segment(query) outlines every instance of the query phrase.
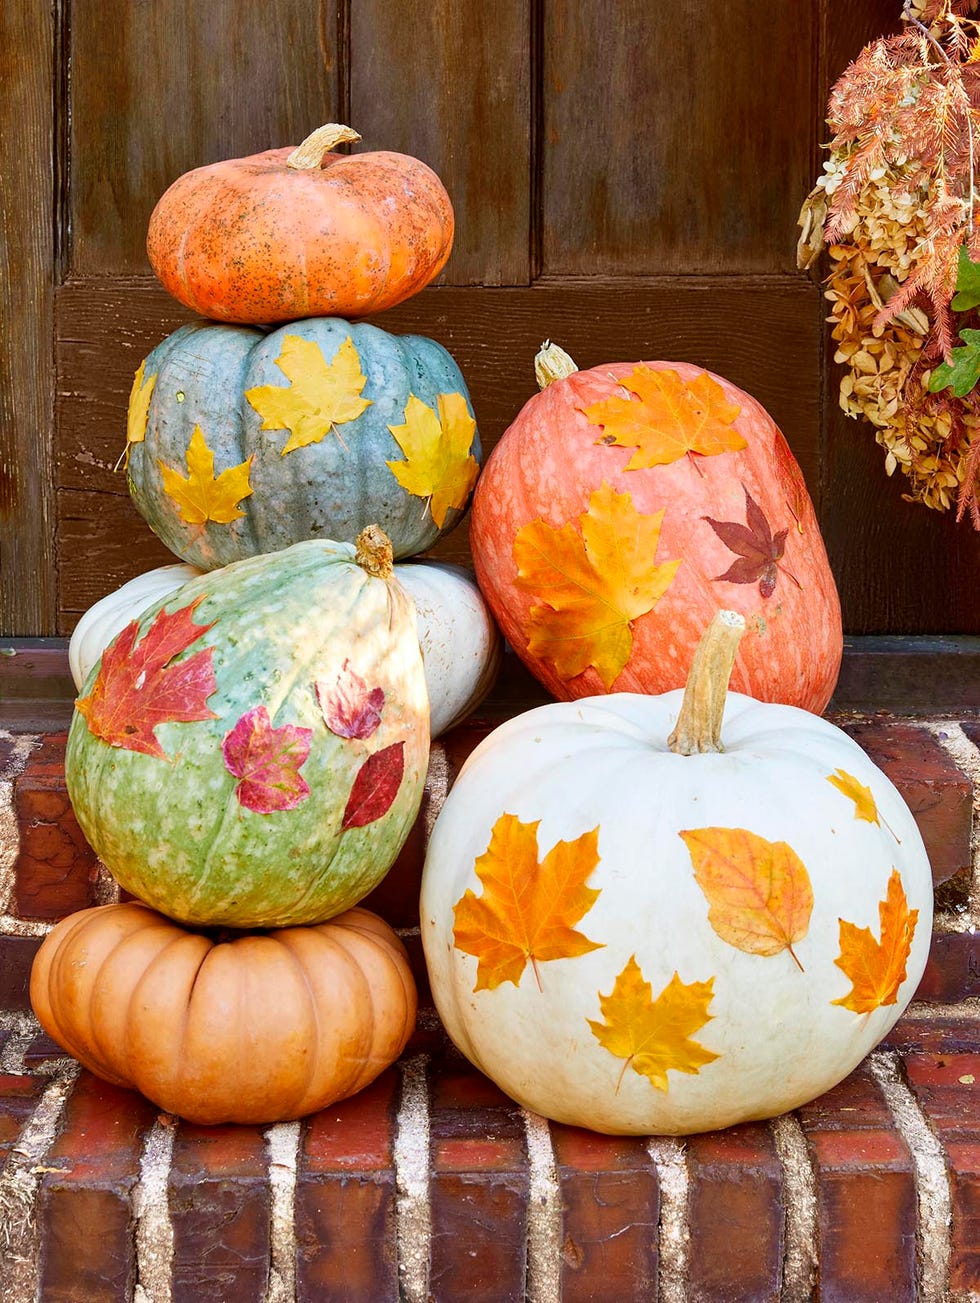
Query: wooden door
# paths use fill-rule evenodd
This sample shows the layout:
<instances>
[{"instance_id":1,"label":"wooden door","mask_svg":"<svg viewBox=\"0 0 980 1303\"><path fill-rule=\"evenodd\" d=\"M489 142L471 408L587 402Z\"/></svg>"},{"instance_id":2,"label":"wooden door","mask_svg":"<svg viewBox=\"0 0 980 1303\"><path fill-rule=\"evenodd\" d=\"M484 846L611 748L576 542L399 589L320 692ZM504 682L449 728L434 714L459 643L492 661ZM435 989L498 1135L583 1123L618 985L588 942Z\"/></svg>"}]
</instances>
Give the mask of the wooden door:
<instances>
[{"instance_id":1,"label":"wooden door","mask_svg":"<svg viewBox=\"0 0 980 1303\"><path fill-rule=\"evenodd\" d=\"M871 433L836 412L820 285L795 269L796 214L817 173L826 87L866 39L897 24L900 0L730 0L706 8L701 0L504 0L483 6L444 0L279 0L269 4L56 0L6 0L0 20L4 104L0 136L0 214L4 223L0 365L0 630L11 635L66 634L87 606L130 576L170 558L130 504L119 461L131 378L144 353L189 316L163 292L149 272L142 244L152 204L177 174L203 163L298 140L324 120L350 121L366 144L414 153L436 167L454 199L458 232L454 253L438 285L378 320L385 328L433 335L454 353L470 385L485 447L490 448L533 389L532 355L545 337L559 341L583 367L604 361L661 358L693 361L728 376L771 410L793 447L816 499L851 632L978 631L979 538L968 528L901 501L901 484L887 478ZM466 556L464 527L439 547L443 555Z\"/></svg>"}]
</instances>

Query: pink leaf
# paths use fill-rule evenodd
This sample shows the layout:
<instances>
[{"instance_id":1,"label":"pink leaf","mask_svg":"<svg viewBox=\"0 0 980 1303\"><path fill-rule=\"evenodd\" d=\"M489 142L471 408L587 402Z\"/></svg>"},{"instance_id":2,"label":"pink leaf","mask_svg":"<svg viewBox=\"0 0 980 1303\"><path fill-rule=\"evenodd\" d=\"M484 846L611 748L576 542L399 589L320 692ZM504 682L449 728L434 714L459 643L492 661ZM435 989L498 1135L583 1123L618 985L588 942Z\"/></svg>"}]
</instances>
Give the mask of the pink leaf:
<instances>
[{"instance_id":1,"label":"pink leaf","mask_svg":"<svg viewBox=\"0 0 980 1303\"><path fill-rule=\"evenodd\" d=\"M366 683L350 666L350 661L346 659L333 687L323 680L316 681L316 690L323 716L328 728L338 736L348 739L366 739L373 735L380 723L385 697L384 691L379 687L368 690Z\"/></svg>"},{"instance_id":2,"label":"pink leaf","mask_svg":"<svg viewBox=\"0 0 980 1303\"><path fill-rule=\"evenodd\" d=\"M393 744L369 756L356 775L343 817L342 828L362 827L382 817L391 807L399 790L404 772L404 741Z\"/></svg>"},{"instance_id":3,"label":"pink leaf","mask_svg":"<svg viewBox=\"0 0 980 1303\"><path fill-rule=\"evenodd\" d=\"M226 767L239 781L235 792L241 805L257 813L269 813L293 808L307 798L310 788L298 771L308 758L313 729L287 724L277 728L272 727L266 707L258 706L246 712L224 738L222 748Z\"/></svg>"}]
</instances>

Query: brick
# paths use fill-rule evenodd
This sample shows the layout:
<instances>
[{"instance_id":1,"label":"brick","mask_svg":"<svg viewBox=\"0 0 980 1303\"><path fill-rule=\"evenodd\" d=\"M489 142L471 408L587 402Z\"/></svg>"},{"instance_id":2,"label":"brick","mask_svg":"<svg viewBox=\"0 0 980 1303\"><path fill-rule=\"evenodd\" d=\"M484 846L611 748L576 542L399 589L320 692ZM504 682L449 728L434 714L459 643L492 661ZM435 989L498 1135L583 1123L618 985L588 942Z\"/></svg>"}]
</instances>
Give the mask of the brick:
<instances>
[{"instance_id":1,"label":"brick","mask_svg":"<svg viewBox=\"0 0 980 1303\"><path fill-rule=\"evenodd\" d=\"M980 1051L980 1019L946 1014L941 1005L937 1007L928 1019L907 1017L901 1018L884 1039L882 1045L899 1051L905 1054L942 1054L971 1053Z\"/></svg>"},{"instance_id":2,"label":"brick","mask_svg":"<svg viewBox=\"0 0 980 1303\"><path fill-rule=\"evenodd\" d=\"M0 1076L0 1166L1 1168L11 1148L15 1144L33 1112L47 1082L36 1077L21 1075L5 1074Z\"/></svg>"},{"instance_id":3,"label":"brick","mask_svg":"<svg viewBox=\"0 0 980 1303\"><path fill-rule=\"evenodd\" d=\"M425 851L425 799L423 806L395 862L377 887L360 902L362 906L378 914L394 928L407 928L419 926L419 899Z\"/></svg>"},{"instance_id":4,"label":"brick","mask_svg":"<svg viewBox=\"0 0 980 1303\"><path fill-rule=\"evenodd\" d=\"M835 1086L807 1105L801 1112L807 1127L821 1130L887 1129L891 1123L891 1114L878 1086L865 1064L861 1064L857 1069Z\"/></svg>"},{"instance_id":5,"label":"brick","mask_svg":"<svg viewBox=\"0 0 980 1303\"><path fill-rule=\"evenodd\" d=\"M972 785L968 777L961 772L936 738L923 728L908 724L859 724L845 724L845 730L895 784L913 813L928 852L935 882L943 882L971 864Z\"/></svg>"},{"instance_id":6,"label":"brick","mask_svg":"<svg viewBox=\"0 0 980 1303\"><path fill-rule=\"evenodd\" d=\"M262 1128L251 1126L203 1126L181 1123L176 1136L168 1185L168 1196L174 1243L172 1286L174 1303L198 1303L203 1299L234 1298L236 1303L258 1303L265 1298L269 1276L271 1195L268 1180L268 1157Z\"/></svg>"},{"instance_id":7,"label":"brick","mask_svg":"<svg viewBox=\"0 0 980 1303\"><path fill-rule=\"evenodd\" d=\"M33 1071L66 1056L66 1051L49 1036L42 1032L30 1041L23 1053L23 1061L25 1068L29 1071Z\"/></svg>"},{"instance_id":8,"label":"brick","mask_svg":"<svg viewBox=\"0 0 980 1303\"><path fill-rule=\"evenodd\" d=\"M449 1054L433 1064L430 1110L430 1136L436 1139L480 1138L485 1137L518 1139L524 1136L524 1127L517 1105L488 1078L457 1056Z\"/></svg>"},{"instance_id":9,"label":"brick","mask_svg":"<svg viewBox=\"0 0 980 1303\"><path fill-rule=\"evenodd\" d=\"M110 1085L83 1071L67 1102L60 1132L42 1163L50 1169L43 1174L38 1201L41 1252L40 1271L40 1296L47 1303L118 1303L119 1299L132 1297L135 1281L135 1250L132 1232L134 1214L133 1193L138 1180L142 1141L156 1114L155 1108L139 1094Z\"/></svg>"},{"instance_id":10,"label":"brick","mask_svg":"<svg viewBox=\"0 0 980 1303\"><path fill-rule=\"evenodd\" d=\"M295 1208L298 1297L321 1300L325 1303L375 1303L399 1297L395 1214L396 1193L393 1166L393 1144L399 1085L398 1074L390 1068L368 1087L350 1099L324 1109L305 1124L297 1165Z\"/></svg>"},{"instance_id":11,"label":"brick","mask_svg":"<svg viewBox=\"0 0 980 1303\"><path fill-rule=\"evenodd\" d=\"M689 1204L690 1234L697 1251L690 1254L689 1291L693 1299L727 1300L731 1299L776 1300L780 1294L783 1247L782 1171L771 1132L765 1125L756 1122L687 1138L687 1152L690 1183Z\"/></svg>"},{"instance_id":12,"label":"brick","mask_svg":"<svg viewBox=\"0 0 980 1303\"><path fill-rule=\"evenodd\" d=\"M561 1297L564 1303L581 1303L602 1299L656 1298L658 1290L658 1253L659 1187L656 1169L643 1140L600 1135L575 1127L553 1124L551 1128L562 1207Z\"/></svg>"},{"instance_id":13,"label":"brick","mask_svg":"<svg viewBox=\"0 0 980 1303\"><path fill-rule=\"evenodd\" d=\"M27 1011L30 1007L29 993L30 973L34 958L42 942L42 937L25 937L0 934L0 1009L10 1011Z\"/></svg>"},{"instance_id":14,"label":"brick","mask_svg":"<svg viewBox=\"0 0 980 1303\"><path fill-rule=\"evenodd\" d=\"M14 781L13 801L20 834L20 846L14 869L15 881L14 905L21 918L54 920L96 903L96 889L99 867L98 858L87 842L79 826L61 776L39 778L29 771Z\"/></svg>"},{"instance_id":15,"label":"brick","mask_svg":"<svg viewBox=\"0 0 980 1303\"><path fill-rule=\"evenodd\" d=\"M951 1141L947 1146L952 1208L950 1282L951 1291L962 1291L962 1296L976 1297L975 1291L980 1290L980 1143Z\"/></svg>"},{"instance_id":16,"label":"brick","mask_svg":"<svg viewBox=\"0 0 980 1303\"><path fill-rule=\"evenodd\" d=\"M970 932L935 932L933 936L931 948L924 973L915 994L917 1001L952 1003L980 995L980 937Z\"/></svg>"}]
</instances>

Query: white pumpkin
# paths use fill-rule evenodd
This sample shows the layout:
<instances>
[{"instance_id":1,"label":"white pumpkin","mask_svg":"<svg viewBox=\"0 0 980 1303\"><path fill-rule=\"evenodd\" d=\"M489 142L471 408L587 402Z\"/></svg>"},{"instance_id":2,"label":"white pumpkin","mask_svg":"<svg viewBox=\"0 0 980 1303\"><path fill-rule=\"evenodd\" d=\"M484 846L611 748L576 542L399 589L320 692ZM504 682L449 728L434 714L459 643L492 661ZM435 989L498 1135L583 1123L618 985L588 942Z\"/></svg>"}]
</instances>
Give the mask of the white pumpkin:
<instances>
[{"instance_id":1,"label":"white pumpkin","mask_svg":"<svg viewBox=\"0 0 980 1303\"><path fill-rule=\"evenodd\" d=\"M414 599L430 703L430 733L434 739L470 713L488 694L500 666L501 639L473 577L463 567L442 562L420 561L395 565L396 576ZM93 605L80 619L69 642L69 665L76 688L80 690L105 648L132 619L203 571L184 563L162 566L132 579Z\"/></svg>"},{"instance_id":2,"label":"white pumpkin","mask_svg":"<svg viewBox=\"0 0 980 1303\"><path fill-rule=\"evenodd\" d=\"M435 1004L453 1041L467 1057L521 1104L549 1118L610 1133L691 1133L775 1115L811 1100L847 1075L898 1019L923 974L931 934L932 877L920 834L900 794L854 742L829 722L801 710L725 693L742 617L722 612L699 650L687 689L655 697L619 694L547 705L510 720L488 737L468 758L436 822L425 863L421 901L422 936Z\"/></svg>"}]
</instances>

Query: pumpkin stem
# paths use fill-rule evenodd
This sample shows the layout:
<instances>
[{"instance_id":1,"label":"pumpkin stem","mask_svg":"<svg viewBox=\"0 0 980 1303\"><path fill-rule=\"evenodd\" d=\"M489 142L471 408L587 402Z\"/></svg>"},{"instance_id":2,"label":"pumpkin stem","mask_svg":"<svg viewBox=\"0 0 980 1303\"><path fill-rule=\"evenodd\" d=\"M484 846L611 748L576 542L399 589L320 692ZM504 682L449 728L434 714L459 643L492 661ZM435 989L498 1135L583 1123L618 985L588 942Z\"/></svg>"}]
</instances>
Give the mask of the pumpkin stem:
<instances>
[{"instance_id":1,"label":"pumpkin stem","mask_svg":"<svg viewBox=\"0 0 980 1303\"><path fill-rule=\"evenodd\" d=\"M299 146L295 148L286 161L288 167L299 170L315 170L321 168L324 155L340 143L353 143L361 140L360 134L345 125L328 122L308 135Z\"/></svg>"},{"instance_id":2,"label":"pumpkin stem","mask_svg":"<svg viewBox=\"0 0 980 1303\"><path fill-rule=\"evenodd\" d=\"M393 551L391 541L378 525L367 525L359 534L356 543L355 560L369 575L387 580L393 576Z\"/></svg>"},{"instance_id":3,"label":"pumpkin stem","mask_svg":"<svg viewBox=\"0 0 980 1303\"><path fill-rule=\"evenodd\" d=\"M567 352L549 340L545 340L534 360L535 376L540 390L543 390L556 380L563 379L574 373L579 369Z\"/></svg>"},{"instance_id":4,"label":"pumpkin stem","mask_svg":"<svg viewBox=\"0 0 980 1303\"><path fill-rule=\"evenodd\" d=\"M730 676L740 641L745 630L745 619L739 613L728 610L718 610L695 651L676 725L668 740L669 750L680 755L722 751L721 728Z\"/></svg>"}]
</instances>

